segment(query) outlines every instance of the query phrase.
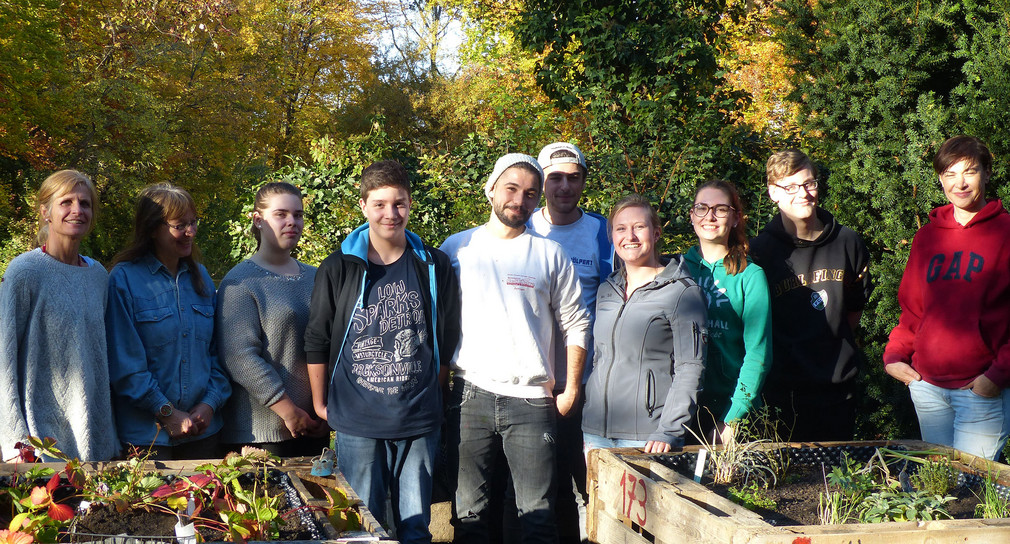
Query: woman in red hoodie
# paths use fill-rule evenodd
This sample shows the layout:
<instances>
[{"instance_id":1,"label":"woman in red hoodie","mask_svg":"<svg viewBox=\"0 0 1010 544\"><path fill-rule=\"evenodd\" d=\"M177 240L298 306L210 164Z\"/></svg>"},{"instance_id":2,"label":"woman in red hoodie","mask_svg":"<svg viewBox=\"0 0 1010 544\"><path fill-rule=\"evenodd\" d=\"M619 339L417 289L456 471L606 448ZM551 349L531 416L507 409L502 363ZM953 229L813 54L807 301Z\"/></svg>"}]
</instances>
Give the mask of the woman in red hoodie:
<instances>
[{"instance_id":1,"label":"woman in red hoodie","mask_svg":"<svg viewBox=\"0 0 1010 544\"><path fill-rule=\"evenodd\" d=\"M984 142L974 137L960 136L944 141L932 163L949 204L932 210L929 222L916 233L897 295L902 312L899 323L892 331L883 357L887 374L907 384L918 416L923 441L945 445L989 459L997 459L1010 433L1010 351L1010 216L998 200L986 201L985 192L991 173L992 157Z\"/></svg>"}]
</instances>

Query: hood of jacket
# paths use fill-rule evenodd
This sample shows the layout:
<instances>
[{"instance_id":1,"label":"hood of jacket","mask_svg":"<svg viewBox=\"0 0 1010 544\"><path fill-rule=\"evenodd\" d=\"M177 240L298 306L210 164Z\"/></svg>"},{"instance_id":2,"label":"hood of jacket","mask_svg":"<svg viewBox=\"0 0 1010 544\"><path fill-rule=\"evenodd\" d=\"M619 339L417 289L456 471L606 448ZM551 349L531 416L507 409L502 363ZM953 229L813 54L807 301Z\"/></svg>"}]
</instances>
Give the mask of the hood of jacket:
<instances>
[{"instance_id":1,"label":"hood of jacket","mask_svg":"<svg viewBox=\"0 0 1010 544\"><path fill-rule=\"evenodd\" d=\"M700 251L699 246L692 246L686 254L684 254L684 259L685 263L690 263L700 267L708 268L710 270L723 267L724 258L721 258L712 263L705 261Z\"/></svg>"},{"instance_id":2,"label":"hood of jacket","mask_svg":"<svg viewBox=\"0 0 1010 544\"><path fill-rule=\"evenodd\" d=\"M363 261L367 262L368 247L369 241L369 225L366 223L358 227L345 237L341 244L341 252L345 255L350 255L359 258ZM407 245L419 260L426 263L430 262L430 257L424 246L419 236L409 231L405 231Z\"/></svg>"},{"instance_id":3,"label":"hood of jacket","mask_svg":"<svg viewBox=\"0 0 1010 544\"><path fill-rule=\"evenodd\" d=\"M954 215L954 208L953 204L948 204L934 209L929 214L930 223L938 228L949 229L967 229L991 220L997 217L1008 213L1003 206L1001 200L997 199L988 201L985 205L966 225L962 225L955 220Z\"/></svg>"},{"instance_id":4,"label":"hood of jacket","mask_svg":"<svg viewBox=\"0 0 1010 544\"><path fill-rule=\"evenodd\" d=\"M797 247L814 247L823 245L831 241L836 235L841 226L835 219L831 213L821 208L816 209L817 218L824 224L824 228L820 235L814 240L803 240L796 237L791 234L785 229L781 213L777 214L768 224L766 229L771 235Z\"/></svg>"}]
</instances>

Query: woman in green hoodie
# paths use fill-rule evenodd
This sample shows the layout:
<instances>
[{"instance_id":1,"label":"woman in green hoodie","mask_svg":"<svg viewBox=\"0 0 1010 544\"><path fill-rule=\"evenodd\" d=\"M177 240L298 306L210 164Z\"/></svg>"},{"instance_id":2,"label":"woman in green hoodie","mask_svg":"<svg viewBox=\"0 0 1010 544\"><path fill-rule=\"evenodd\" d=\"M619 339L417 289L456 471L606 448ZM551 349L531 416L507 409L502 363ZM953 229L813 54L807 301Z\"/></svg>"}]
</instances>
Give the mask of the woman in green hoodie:
<instances>
[{"instance_id":1,"label":"woman in green hoodie","mask_svg":"<svg viewBox=\"0 0 1010 544\"><path fill-rule=\"evenodd\" d=\"M748 258L749 243L746 233L746 218L741 198L732 183L720 179L704 183L698 188L690 214L691 222L699 241L685 256L691 273L706 295L708 306L708 327L710 343L707 356L703 390L699 396L698 426L709 434L707 440L717 443L729 441L735 426L727 424L745 417L751 409L760 406L760 389L772 362L771 317L768 286L763 270Z\"/></svg>"}]
</instances>

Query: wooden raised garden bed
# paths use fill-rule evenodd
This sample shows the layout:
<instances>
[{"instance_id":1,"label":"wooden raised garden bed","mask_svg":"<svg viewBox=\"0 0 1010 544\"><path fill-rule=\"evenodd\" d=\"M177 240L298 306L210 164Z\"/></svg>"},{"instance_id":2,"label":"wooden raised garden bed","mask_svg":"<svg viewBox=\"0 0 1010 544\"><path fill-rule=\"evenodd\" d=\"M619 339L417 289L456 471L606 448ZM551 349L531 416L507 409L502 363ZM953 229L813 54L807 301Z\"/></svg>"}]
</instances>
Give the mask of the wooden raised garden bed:
<instances>
[{"instance_id":1,"label":"wooden raised garden bed","mask_svg":"<svg viewBox=\"0 0 1010 544\"><path fill-rule=\"evenodd\" d=\"M700 446L692 446L673 454L645 454L637 449L592 450L588 460L589 478L588 533L591 541L601 543L713 543L752 544L775 543L811 544L899 544L952 542L987 544L1010 541L1010 519L968 519L823 525L773 526L760 515L717 494L691 478ZM874 442L843 442L766 444L765 449L788 447L794 463L812 462L830 464L838 463L842 452L855 457L868 457L878 447L915 451L934 450L947 456L956 470L975 481L985 476L996 481L1002 493L1010 486L1010 467L948 448L916 441L878 441Z\"/></svg>"},{"instance_id":2,"label":"wooden raised garden bed","mask_svg":"<svg viewBox=\"0 0 1010 544\"><path fill-rule=\"evenodd\" d=\"M310 458L294 458L284 460L277 466L269 469L273 484L286 491L285 504L295 511L289 516L301 518L294 523L303 526L303 534L312 534L309 538L302 537L300 542L338 542L378 540L389 541L389 536L352 490L343 476L338 471L327 477L312 476ZM146 527L128 533L130 539L122 538L122 533L115 535L98 534L77 529L81 524L72 522L71 528L63 527L58 537L61 542L98 542L118 544L122 542L164 542L174 544L188 544L181 538L159 536L144 539L150 534L143 531ZM16 474L23 475L34 468L41 467L50 468L63 478L53 492L54 502L77 510L79 499L74 499L67 483L66 462L52 463L32 463L0 464L0 479L6 484ZM360 519L360 528L343 532L334 527L327 515L328 501L324 490L333 493L338 490L345 496ZM170 481L181 482L187 477L203 474L195 468L200 465L221 463L220 459L204 461L148 461L142 464L143 473L151 472L170 477ZM104 463L81 463L80 467L85 473L94 474L108 470L121 462ZM2 529L6 529L12 515L4 511ZM6 494L6 489L0 489L0 495ZM36 482L43 486L47 482Z\"/></svg>"}]
</instances>

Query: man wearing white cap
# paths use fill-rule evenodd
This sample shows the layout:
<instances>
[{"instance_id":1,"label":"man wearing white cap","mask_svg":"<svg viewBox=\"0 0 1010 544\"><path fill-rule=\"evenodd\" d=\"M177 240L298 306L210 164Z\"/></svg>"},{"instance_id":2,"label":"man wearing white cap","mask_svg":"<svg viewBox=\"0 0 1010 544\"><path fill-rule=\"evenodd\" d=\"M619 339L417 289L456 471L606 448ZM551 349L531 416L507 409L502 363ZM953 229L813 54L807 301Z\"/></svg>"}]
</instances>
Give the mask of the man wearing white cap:
<instances>
[{"instance_id":1,"label":"man wearing white cap","mask_svg":"<svg viewBox=\"0 0 1010 544\"><path fill-rule=\"evenodd\" d=\"M529 223L533 231L560 244L569 256L579 276L583 302L591 316L590 332L595 318L596 297L600 282L612 272L614 249L609 237L606 217L582 210L579 205L588 175L585 156L576 145L565 142L555 142L544 147L539 153L538 160L545 174L544 191L546 206L535 210ZM582 436L581 419L583 399L580 398L572 412L558 420L558 489L556 509L561 544L581 542L585 534L584 524L586 493L586 468ZM564 385L566 374L565 364L559 364L556 354L555 376L558 384ZM582 382L586 383L592 364L592 343L590 340ZM555 334L555 354L563 353L565 349L562 335ZM583 499L580 509L579 496Z\"/></svg>"},{"instance_id":2,"label":"man wearing white cap","mask_svg":"<svg viewBox=\"0 0 1010 544\"><path fill-rule=\"evenodd\" d=\"M456 513L459 520L455 536L457 542L488 543L487 492L499 440L513 478L523 542L558 542L554 510L555 479L556 419L569 413L578 399L589 333L589 316L582 302L578 276L562 246L532 232L525 226L540 198L544 172L532 156L511 153L498 159L484 189L494 211L485 225L450 236L440 248L449 256L460 281L462 330L459 347L451 364L455 372L449 403L448 432L450 454L457 453ZM554 353L551 342L556 323L565 336L567 376L562 391L555 397Z\"/></svg>"}]
</instances>

